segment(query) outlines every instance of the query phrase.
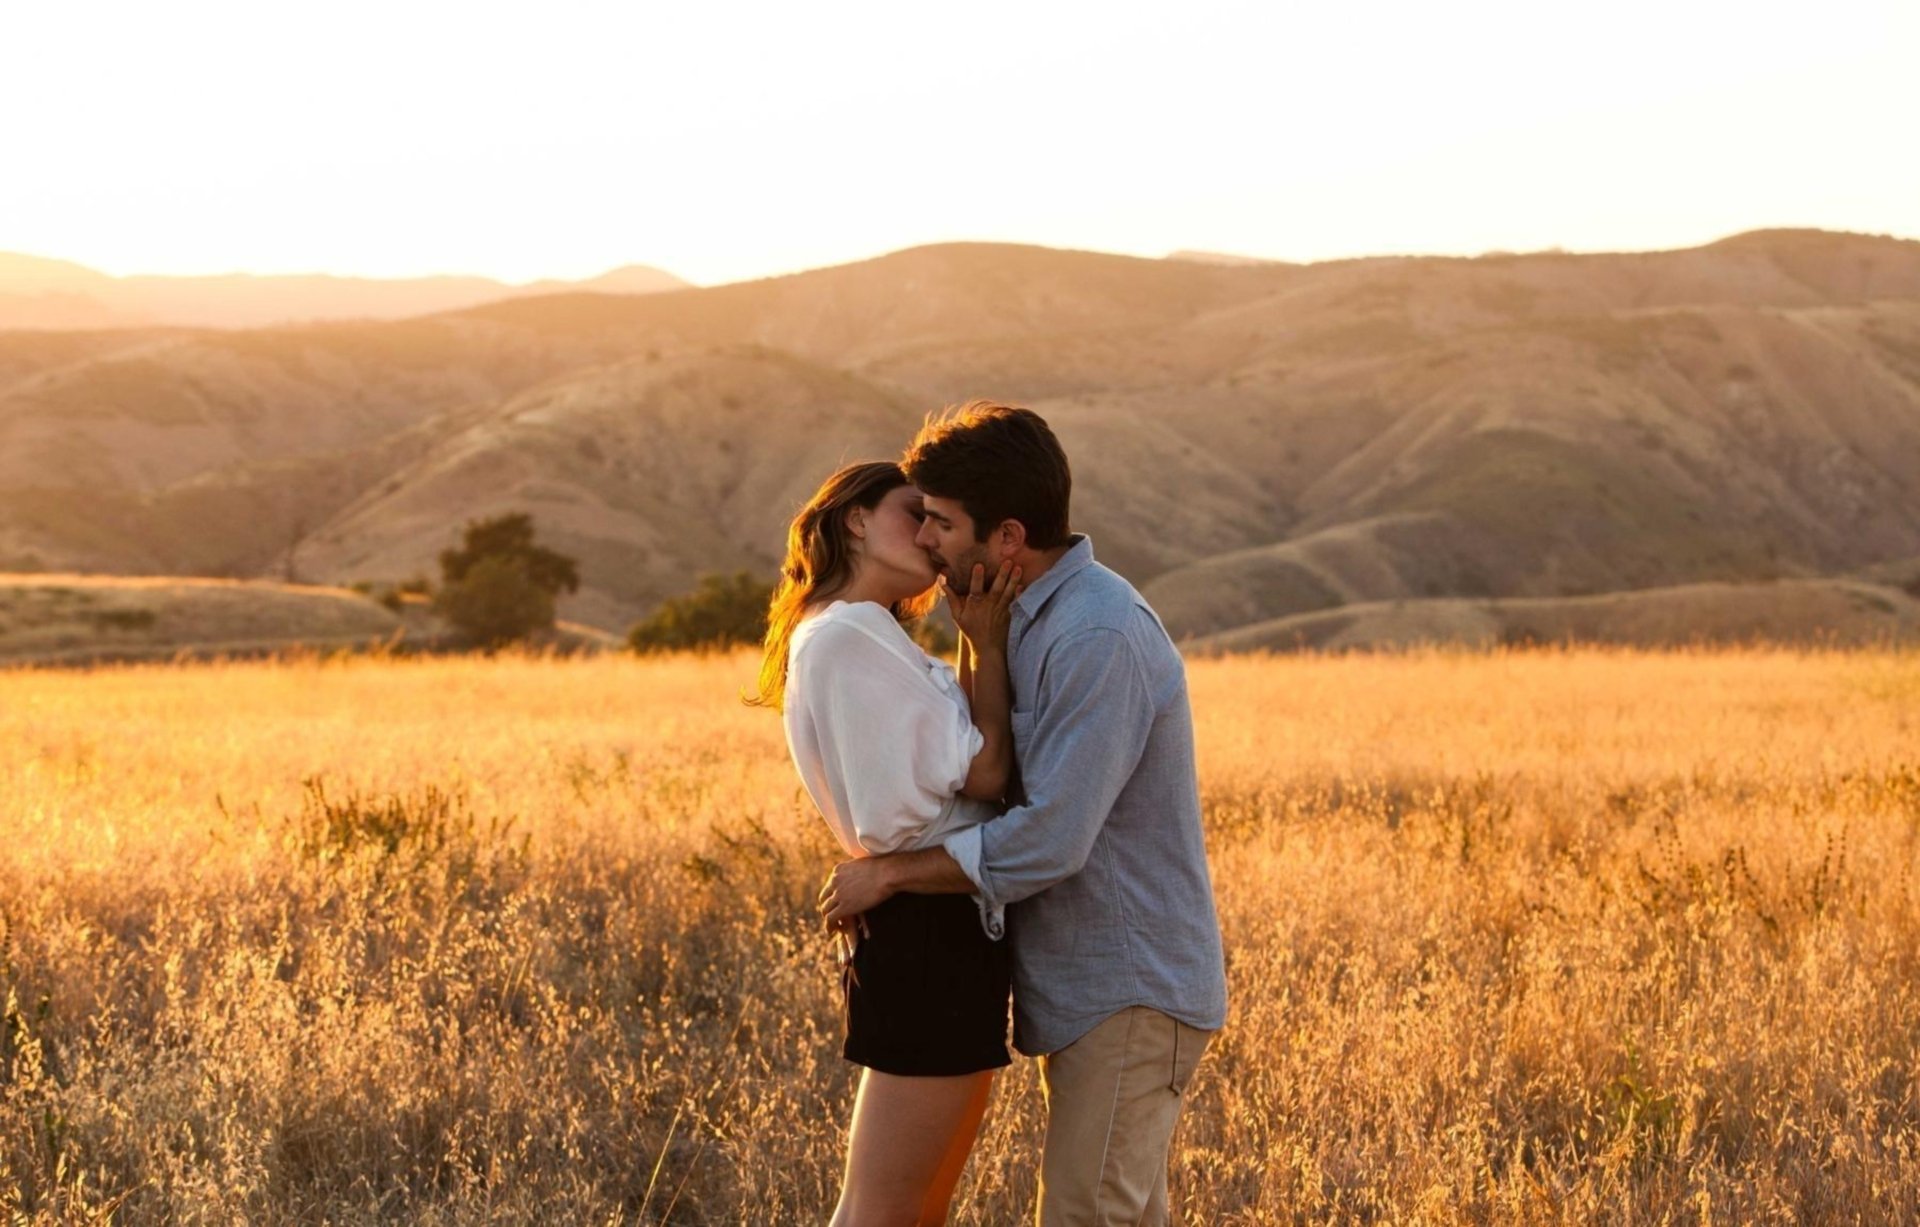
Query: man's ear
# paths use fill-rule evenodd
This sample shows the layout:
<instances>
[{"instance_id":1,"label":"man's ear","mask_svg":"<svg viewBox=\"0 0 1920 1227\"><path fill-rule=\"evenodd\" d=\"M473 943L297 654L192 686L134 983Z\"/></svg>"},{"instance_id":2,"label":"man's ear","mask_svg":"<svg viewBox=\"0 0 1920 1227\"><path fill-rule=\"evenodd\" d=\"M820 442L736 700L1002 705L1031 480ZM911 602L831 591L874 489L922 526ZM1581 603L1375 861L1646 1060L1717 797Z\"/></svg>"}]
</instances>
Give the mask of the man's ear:
<instances>
[{"instance_id":1,"label":"man's ear","mask_svg":"<svg viewBox=\"0 0 1920 1227\"><path fill-rule=\"evenodd\" d=\"M1016 519L1008 519L1002 521L994 533L994 541L998 548L1002 558L1012 557L1020 552L1026 545L1026 530L1023 522Z\"/></svg>"}]
</instances>

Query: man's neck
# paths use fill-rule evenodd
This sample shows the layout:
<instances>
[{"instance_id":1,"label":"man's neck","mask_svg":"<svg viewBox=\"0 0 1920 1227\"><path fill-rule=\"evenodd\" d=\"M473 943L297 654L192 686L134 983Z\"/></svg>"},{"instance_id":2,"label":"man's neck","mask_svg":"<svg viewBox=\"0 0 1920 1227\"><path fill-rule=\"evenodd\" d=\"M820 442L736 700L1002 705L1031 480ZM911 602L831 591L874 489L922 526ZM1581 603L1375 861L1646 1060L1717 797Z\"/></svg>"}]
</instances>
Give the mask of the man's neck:
<instances>
[{"instance_id":1,"label":"man's neck","mask_svg":"<svg viewBox=\"0 0 1920 1227\"><path fill-rule=\"evenodd\" d=\"M1039 579L1053 568L1073 547L1070 543L1044 550L1028 551L1018 564L1022 572L1020 581L1022 588L1031 588Z\"/></svg>"}]
</instances>

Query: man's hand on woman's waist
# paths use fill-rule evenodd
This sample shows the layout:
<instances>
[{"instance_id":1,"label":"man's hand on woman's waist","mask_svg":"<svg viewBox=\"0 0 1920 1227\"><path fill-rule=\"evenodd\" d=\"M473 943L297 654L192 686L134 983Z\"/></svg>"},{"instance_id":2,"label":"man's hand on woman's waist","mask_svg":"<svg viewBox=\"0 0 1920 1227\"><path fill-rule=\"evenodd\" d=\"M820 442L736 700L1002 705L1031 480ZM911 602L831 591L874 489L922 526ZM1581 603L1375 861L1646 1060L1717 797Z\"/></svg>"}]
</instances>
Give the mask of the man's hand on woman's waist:
<instances>
[{"instance_id":1,"label":"man's hand on woman's waist","mask_svg":"<svg viewBox=\"0 0 1920 1227\"><path fill-rule=\"evenodd\" d=\"M835 866L819 893L819 909L828 928L838 928L899 893L945 894L971 894L978 888L944 848L934 848L844 861Z\"/></svg>"}]
</instances>

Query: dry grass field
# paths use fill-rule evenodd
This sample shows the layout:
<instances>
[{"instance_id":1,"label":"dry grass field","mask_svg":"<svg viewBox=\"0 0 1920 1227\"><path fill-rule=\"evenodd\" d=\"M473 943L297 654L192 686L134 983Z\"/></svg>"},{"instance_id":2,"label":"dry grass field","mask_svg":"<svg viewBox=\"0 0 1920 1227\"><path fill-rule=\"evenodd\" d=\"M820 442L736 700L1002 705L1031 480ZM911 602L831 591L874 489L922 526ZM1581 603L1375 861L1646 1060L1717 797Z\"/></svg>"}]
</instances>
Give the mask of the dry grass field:
<instances>
[{"instance_id":1,"label":"dry grass field","mask_svg":"<svg viewBox=\"0 0 1920 1227\"><path fill-rule=\"evenodd\" d=\"M17 1222L236 1223L822 1223L832 1202L853 1077L838 1057L835 975L809 906L833 852L787 764L776 718L738 704L747 659L347 659L0 674L0 1209ZM1227 940L1233 1018L1203 1067L1177 1144L1174 1195L1185 1223L1863 1223L1912 1221L1920 1199L1920 654L1741 651L1659 654L1572 650L1204 660L1191 665L1216 886ZM1003 1078L956 1215L965 1224L1018 1222L1033 1193L1039 1098L1026 1062Z\"/></svg>"}]
</instances>

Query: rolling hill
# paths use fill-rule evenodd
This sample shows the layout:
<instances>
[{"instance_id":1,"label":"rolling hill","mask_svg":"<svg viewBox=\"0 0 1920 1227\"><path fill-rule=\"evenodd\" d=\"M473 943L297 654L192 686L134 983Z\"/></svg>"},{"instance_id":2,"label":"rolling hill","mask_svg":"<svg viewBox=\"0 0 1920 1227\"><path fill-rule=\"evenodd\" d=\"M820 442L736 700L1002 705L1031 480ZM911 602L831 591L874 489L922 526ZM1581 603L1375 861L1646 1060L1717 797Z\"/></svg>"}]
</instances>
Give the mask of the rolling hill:
<instances>
[{"instance_id":1,"label":"rolling hill","mask_svg":"<svg viewBox=\"0 0 1920 1227\"><path fill-rule=\"evenodd\" d=\"M688 285L670 273L640 265L625 266L584 282L540 281L515 287L489 278L448 276L396 279L341 277L320 275L112 276L69 262L0 251L0 329L60 330L164 326L242 328L327 319L392 319L460 308L506 297L576 291L639 295Z\"/></svg>"},{"instance_id":2,"label":"rolling hill","mask_svg":"<svg viewBox=\"0 0 1920 1227\"><path fill-rule=\"evenodd\" d=\"M68 660L165 658L184 650L248 653L295 639L314 646L360 646L399 639L406 626L402 616L359 594L342 589L288 586L269 582L174 578L129 579L83 575L24 575L0 573L0 660L50 662Z\"/></svg>"},{"instance_id":3,"label":"rolling hill","mask_svg":"<svg viewBox=\"0 0 1920 1227\"><path fill-rule=\"evenodd\" d=\"M1164 260L987 244L947 244L765 281L637 295L578 293L515 297L418 318L219 331L175 327L0 332L0 568L388 580L426 573L466 519L513 508L533 511L543 539L582 560L583 588L562 615L616 630L707 570L770 569L790 510L840 460L894 454L928 408L981 395L1027 403L1050 418L1075 461L1077 526L1093 534L1100 556L1143 586L1177 636L1199 638L1385 603L1587 600L1622 591L1753 584L1754 600L1920 557L1920 242L1822 232L1770 230L1676 253L1357 259L1310 265ZM1834 617L1840 605L1796 598L1794 624Z\"/></svg>"},{"instance_id":4,"label":"rolling hill","mask_svg":"<svg viewBox=\"0 0 1920 1227\"><path fill-rule=\"evenodd\" d=\"M1696 584L1583 597L1474 600L1455 598L1360 603L1265 621L1188 641L1189 650L1202 653L1401 648L1433 642L1472 646L1597 643L1643 648L1695 645L1786 644L1813 647L1920 645L1920 600L1897 588L1840 580L1792 580L1766 584Z\"/></svg>"}]
</instances>

